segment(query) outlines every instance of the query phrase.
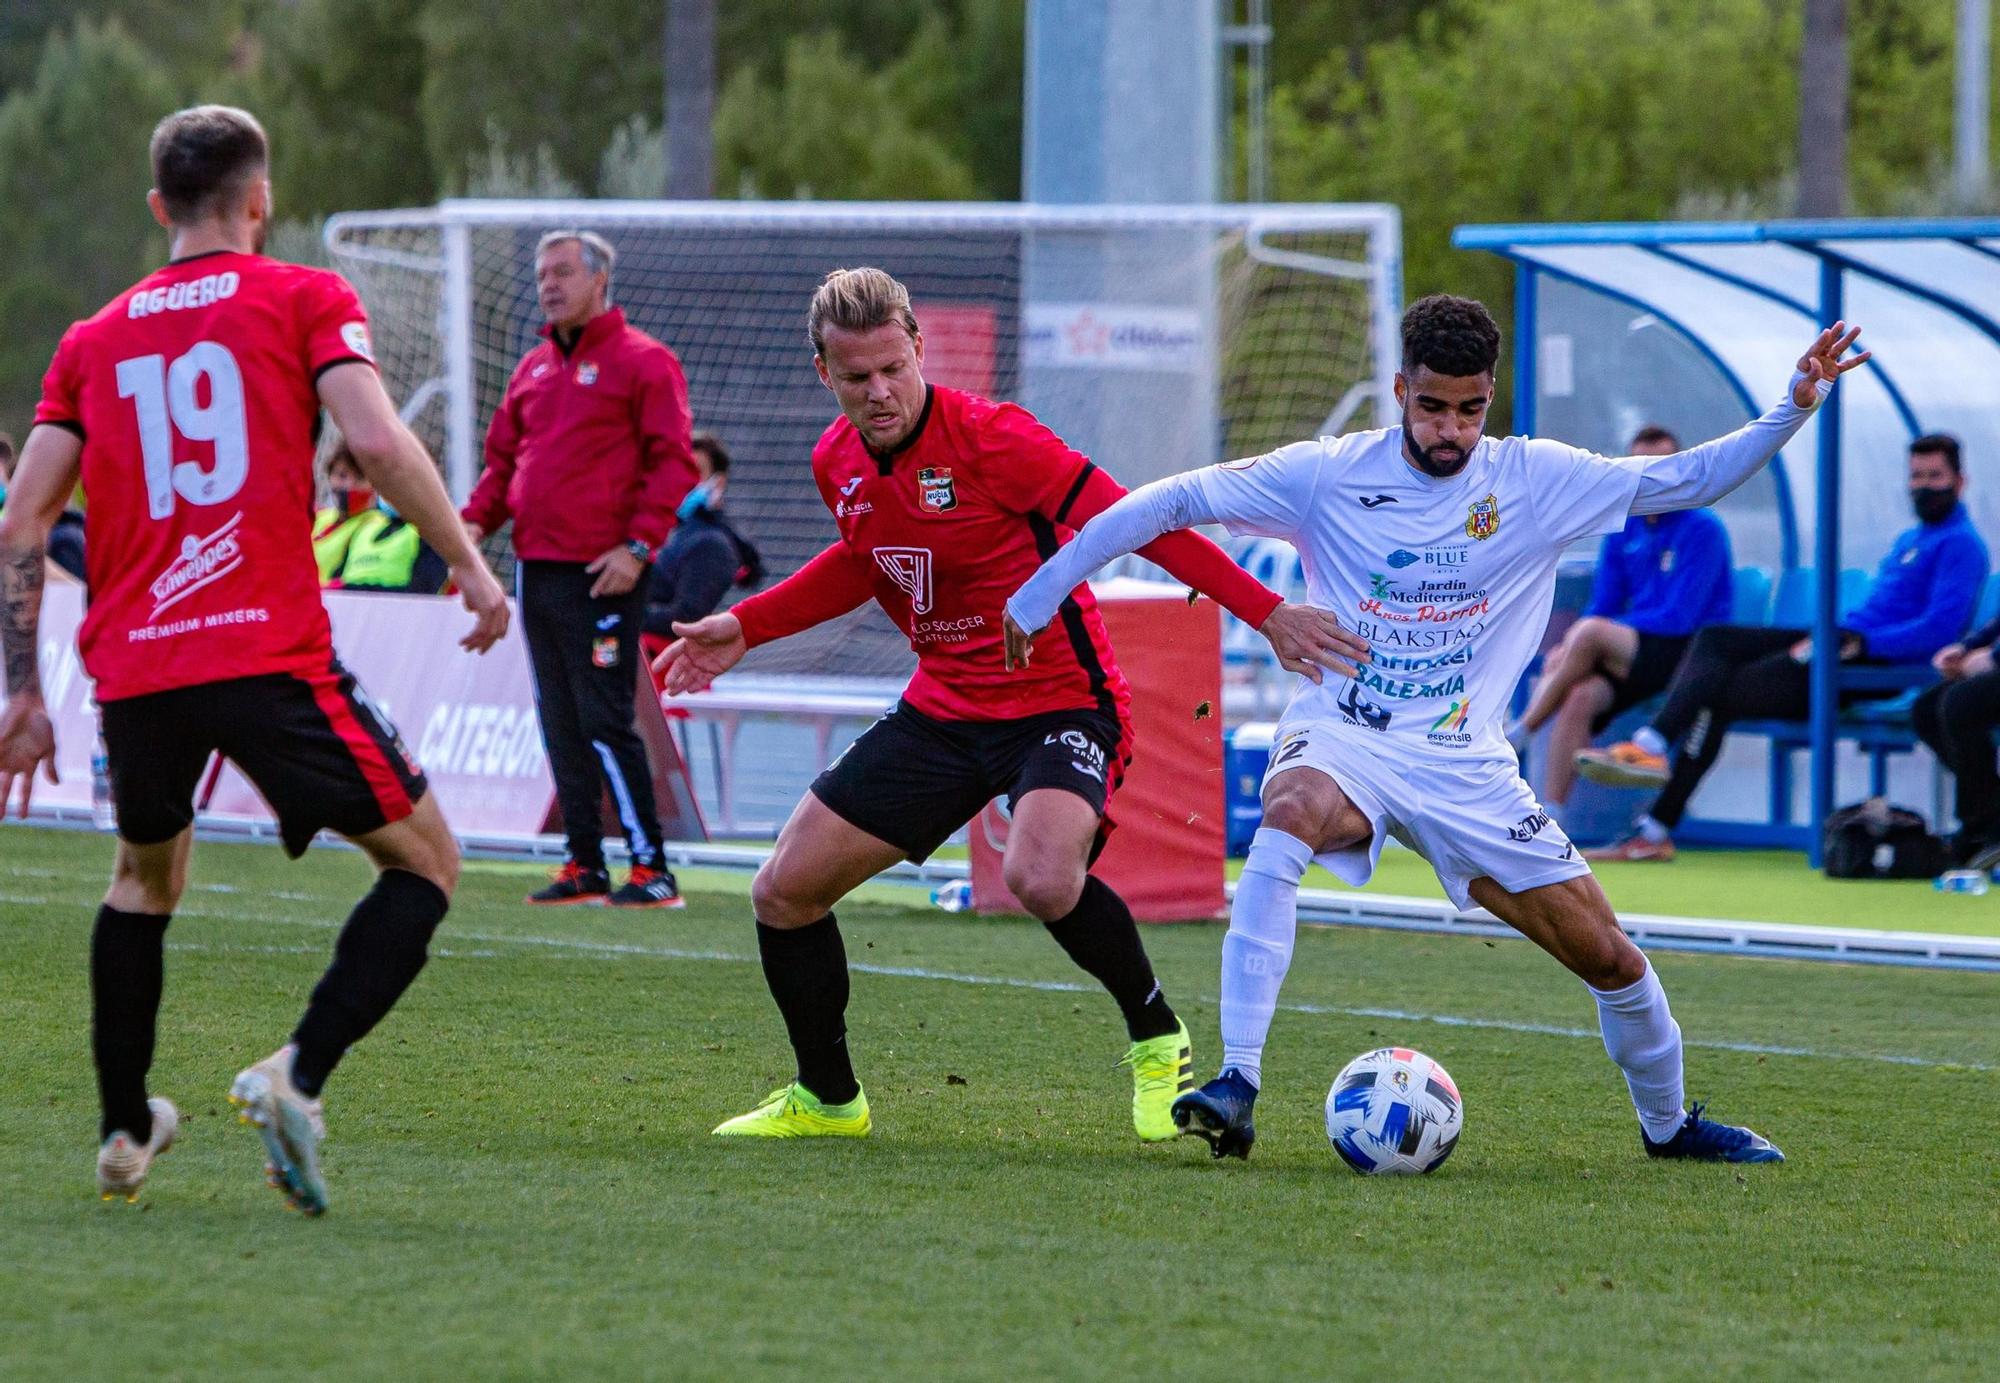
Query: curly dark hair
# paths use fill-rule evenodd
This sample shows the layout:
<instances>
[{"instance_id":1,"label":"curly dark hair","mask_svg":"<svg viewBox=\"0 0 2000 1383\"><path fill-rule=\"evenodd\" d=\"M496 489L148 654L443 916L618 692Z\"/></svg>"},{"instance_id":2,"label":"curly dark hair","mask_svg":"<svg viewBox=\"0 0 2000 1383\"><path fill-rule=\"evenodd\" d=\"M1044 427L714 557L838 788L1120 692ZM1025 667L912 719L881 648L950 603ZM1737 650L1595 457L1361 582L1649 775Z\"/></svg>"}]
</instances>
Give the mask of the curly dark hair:
<instances>
[{"instance_id":1,"label":"curly dark hair","mask_svg":"<svg viewBox=\"0 0 2000 1383\"><path fill-rule=\"evenodd\" d=\"M1412 304L1401 319L1402 367L1406 375L1421 364L1440 376L1464 377L1493 372L1499 356L1500 330L1486 307L1476 300L1445 294L1434 294Z\"/></svg>"}]
</instances>

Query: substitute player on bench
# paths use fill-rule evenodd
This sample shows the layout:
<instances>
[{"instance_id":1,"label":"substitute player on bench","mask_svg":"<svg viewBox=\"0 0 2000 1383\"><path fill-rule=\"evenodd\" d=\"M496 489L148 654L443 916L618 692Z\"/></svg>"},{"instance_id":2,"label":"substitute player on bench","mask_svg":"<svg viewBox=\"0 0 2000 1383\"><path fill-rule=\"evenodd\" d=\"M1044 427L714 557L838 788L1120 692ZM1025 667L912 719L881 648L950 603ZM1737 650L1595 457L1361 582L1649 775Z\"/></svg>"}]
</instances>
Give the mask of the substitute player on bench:
<instances>
[{"instance_id":1,"label":"substitute player on bench","mask_svg":"<svg viewBox=\"0 0 2000 1383\"><path fill-rule=\"evenodd\" d=\"M1837 323L1809 345L1784 399L1762 417L1715 442L1663 456L1610 460L1551 440L1481 437L1493 392L1500 333L1482 304L1437 295L1413 304L1402 321L1401 426L1293 444L1266 455L1180 475L1140 489L1085 526L1008 604L1009 656L1027 657L1028 634L1047 625L1070 590L1110 558L1193 523L1220 522L1234 532L1279 537L1298 547L1313 604L1345 613L1373 649L1359 676L1299 688L1281 721L1263 795L1264 814L1233 902L1220 979L1224 1067L1218 1078L1174 1103L1175 1122L1222 1154L1248 1155L1265 1039L1293 949L1299 881L1315 855L1351 885L1365 884L1391 832L1430 861L1456 907L1483 906L1546 949L1593 990L1606 1049L1625 1074L1649 1155L1740 1162L1782 1160L1761 1136L1684 1110L1681 1037L1656 973L1623 932L1587 865L1523 780L1499 719L1549 620L1558 556L1571 541L1620 530L1629 517L1713 504L1755 473L1797 432L1838 377L1869 358L1841 359L1860 333Z\"/></svg>"},{"instance_id":2,"label":"substitute player on bench","mask_svg":"<svg viewBox=\"0 0 2000 1383\"><path fill-rule=\"evenodd\" d=\"M247 111L203 105L166 117L151 136L152 212L170 234L170 262L67 331L55 354L0 530L0 626L8 699L0 715L0 807L18 781L23 815L38 767L54 781L54 736L41 697L36 655L44 538L80 475L86 491L89 606L80 645L101 709L120 835L115 871L91 939L93 1046L103 1110L97 1177L101 1194L135 1199L153 1160L177 1135L175 1106L145 1093L162 985L164 934L185 883L196 785L213 752L238 764L275 810L286 850L297 857L321 828L347 835L378 867L376 885L354 908L290 1043L237 1076L229 1096L263 1133L271 1181L307 1214L323 1212L321 1087L345 1051L385 1015L419 972L458 877L457 844L395 729L335 659L312 551L314 434L323 403L370 481L444 557L476 624L462 646L483 652L506 633L506 598L466 536L423 446L400 422L374 370L363 306L339 276L261 257L271 210L266 135Z\"/></svg>"},{"instance_id":3,"label":"substitute player on bench","mask_svg":"<svg viewBox=\"0 0 2000 1383\"><path fill-rule=\"evenodd\" d=\"M873 597L908 635L920 664L901 701L811 785L752 885L763 968L797 1054L797 1080L716 1133L759 1136L866 1135L871 1116L844 1042L849 979L834 907L851 889L902 859L921 861L998 795L1014 812L1003 872L1008 887L1077 963L1106 987L1122 1010L1131 1042L1134 1126L1142 1140L1172 1139L1171 1100L1192 1082L1188 1034L1166 1002L1124 901L1088 870L1110 826L1105 811L1132 753L1127 690L1088 590L1061 601L1062 631L1028 677L1010 677L1001 664L1001 602L1077 525L1125 492L1023 409L924 383L923 342L905 287L877 268L834 271L813 296L808 325L817 370L843 411L814 448L813 474L841 536L792 577L718 615L673 628L679 637L658 660L672 693L703 687L754 647L849 612ZM1268 593L1207 540L1181 533L1144 548L1144 554L1265 632L1287 667L1347 666L1336 621Z\"/></svg>"}]
</instances>

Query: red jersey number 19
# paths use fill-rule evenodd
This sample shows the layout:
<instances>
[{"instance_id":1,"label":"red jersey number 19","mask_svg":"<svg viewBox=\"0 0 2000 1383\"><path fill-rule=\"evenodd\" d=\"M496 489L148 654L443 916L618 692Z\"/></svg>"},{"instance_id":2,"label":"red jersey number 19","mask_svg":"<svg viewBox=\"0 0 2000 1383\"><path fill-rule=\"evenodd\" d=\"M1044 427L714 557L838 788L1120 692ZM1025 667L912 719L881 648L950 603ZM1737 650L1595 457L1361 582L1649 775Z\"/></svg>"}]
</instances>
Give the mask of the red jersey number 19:
<instances>
[{"instance_id":1,"label":"red jersey number 19","mask_svg":"<svg viewBox=\"0 0 2000 1383\"><path fill-rule=\"evenodd\" d=\"M249 470L244 393L240 368L228 348L214 342L201 341L169 365L159 353L120 361L115 368L120 397L133 400L136 410L150 517L156 520L168 519L174 511L176 493L195 506L211 506L227 502L243 488ZM173 460L174 432L189 441L214 444L214 464L205 470L198 462ZM200 385L206 379L208 403L200 402Z\"/></svg>"}]
</instances>

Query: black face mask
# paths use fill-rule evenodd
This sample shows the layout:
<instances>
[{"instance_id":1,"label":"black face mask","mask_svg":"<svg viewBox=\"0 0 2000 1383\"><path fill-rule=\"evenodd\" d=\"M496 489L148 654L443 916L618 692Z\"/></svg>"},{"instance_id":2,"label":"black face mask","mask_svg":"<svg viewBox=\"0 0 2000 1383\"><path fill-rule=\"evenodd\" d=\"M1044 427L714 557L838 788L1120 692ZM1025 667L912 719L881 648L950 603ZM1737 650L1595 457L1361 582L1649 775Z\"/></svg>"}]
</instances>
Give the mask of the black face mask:
<instances>
[{"instance_id":1,"label":"black face mask","mask_svg":"<svg viewBox=\"0 0 2000 1383\"><path fill-rule=\"evenodd\" d=\"M1915 512L1920 521L1926 524L1937 524L1948 518L1956 506L1958 497L1954 487L1914 487L1909 491Z\"/></svg>"}]
</instances>

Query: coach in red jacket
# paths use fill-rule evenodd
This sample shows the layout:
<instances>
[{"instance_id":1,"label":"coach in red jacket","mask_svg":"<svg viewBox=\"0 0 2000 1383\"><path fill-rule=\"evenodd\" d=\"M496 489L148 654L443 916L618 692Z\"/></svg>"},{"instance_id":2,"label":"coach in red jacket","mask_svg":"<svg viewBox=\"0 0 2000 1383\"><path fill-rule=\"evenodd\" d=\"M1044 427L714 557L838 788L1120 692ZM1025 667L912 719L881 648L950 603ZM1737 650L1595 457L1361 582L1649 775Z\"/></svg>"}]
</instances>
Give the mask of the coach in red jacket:
<instances>
[{"instance_id":1,"label":"coach in red jacket","mask_svg":"<svg viewBox=\"0 0 2000 1383\"><path fill-rule=\"evenodd\" d=\"M672 350L635 328L610 303L615 251L591 231L558 230L541 237L534 258L545 340L520 361L486 435L484 471L462 514L477 539L513 518L518 602L535 678L541 726L565 824L569 859L550 885L530 896L530 902L665 907L681 904L672 874L665 867L648 763L634 724L634 700L645 591L643 578L696 477L685 376ZM609 785L633 859L630 881L611 891L602 846L601 785Z\"/></svg>"}]
</instances>

